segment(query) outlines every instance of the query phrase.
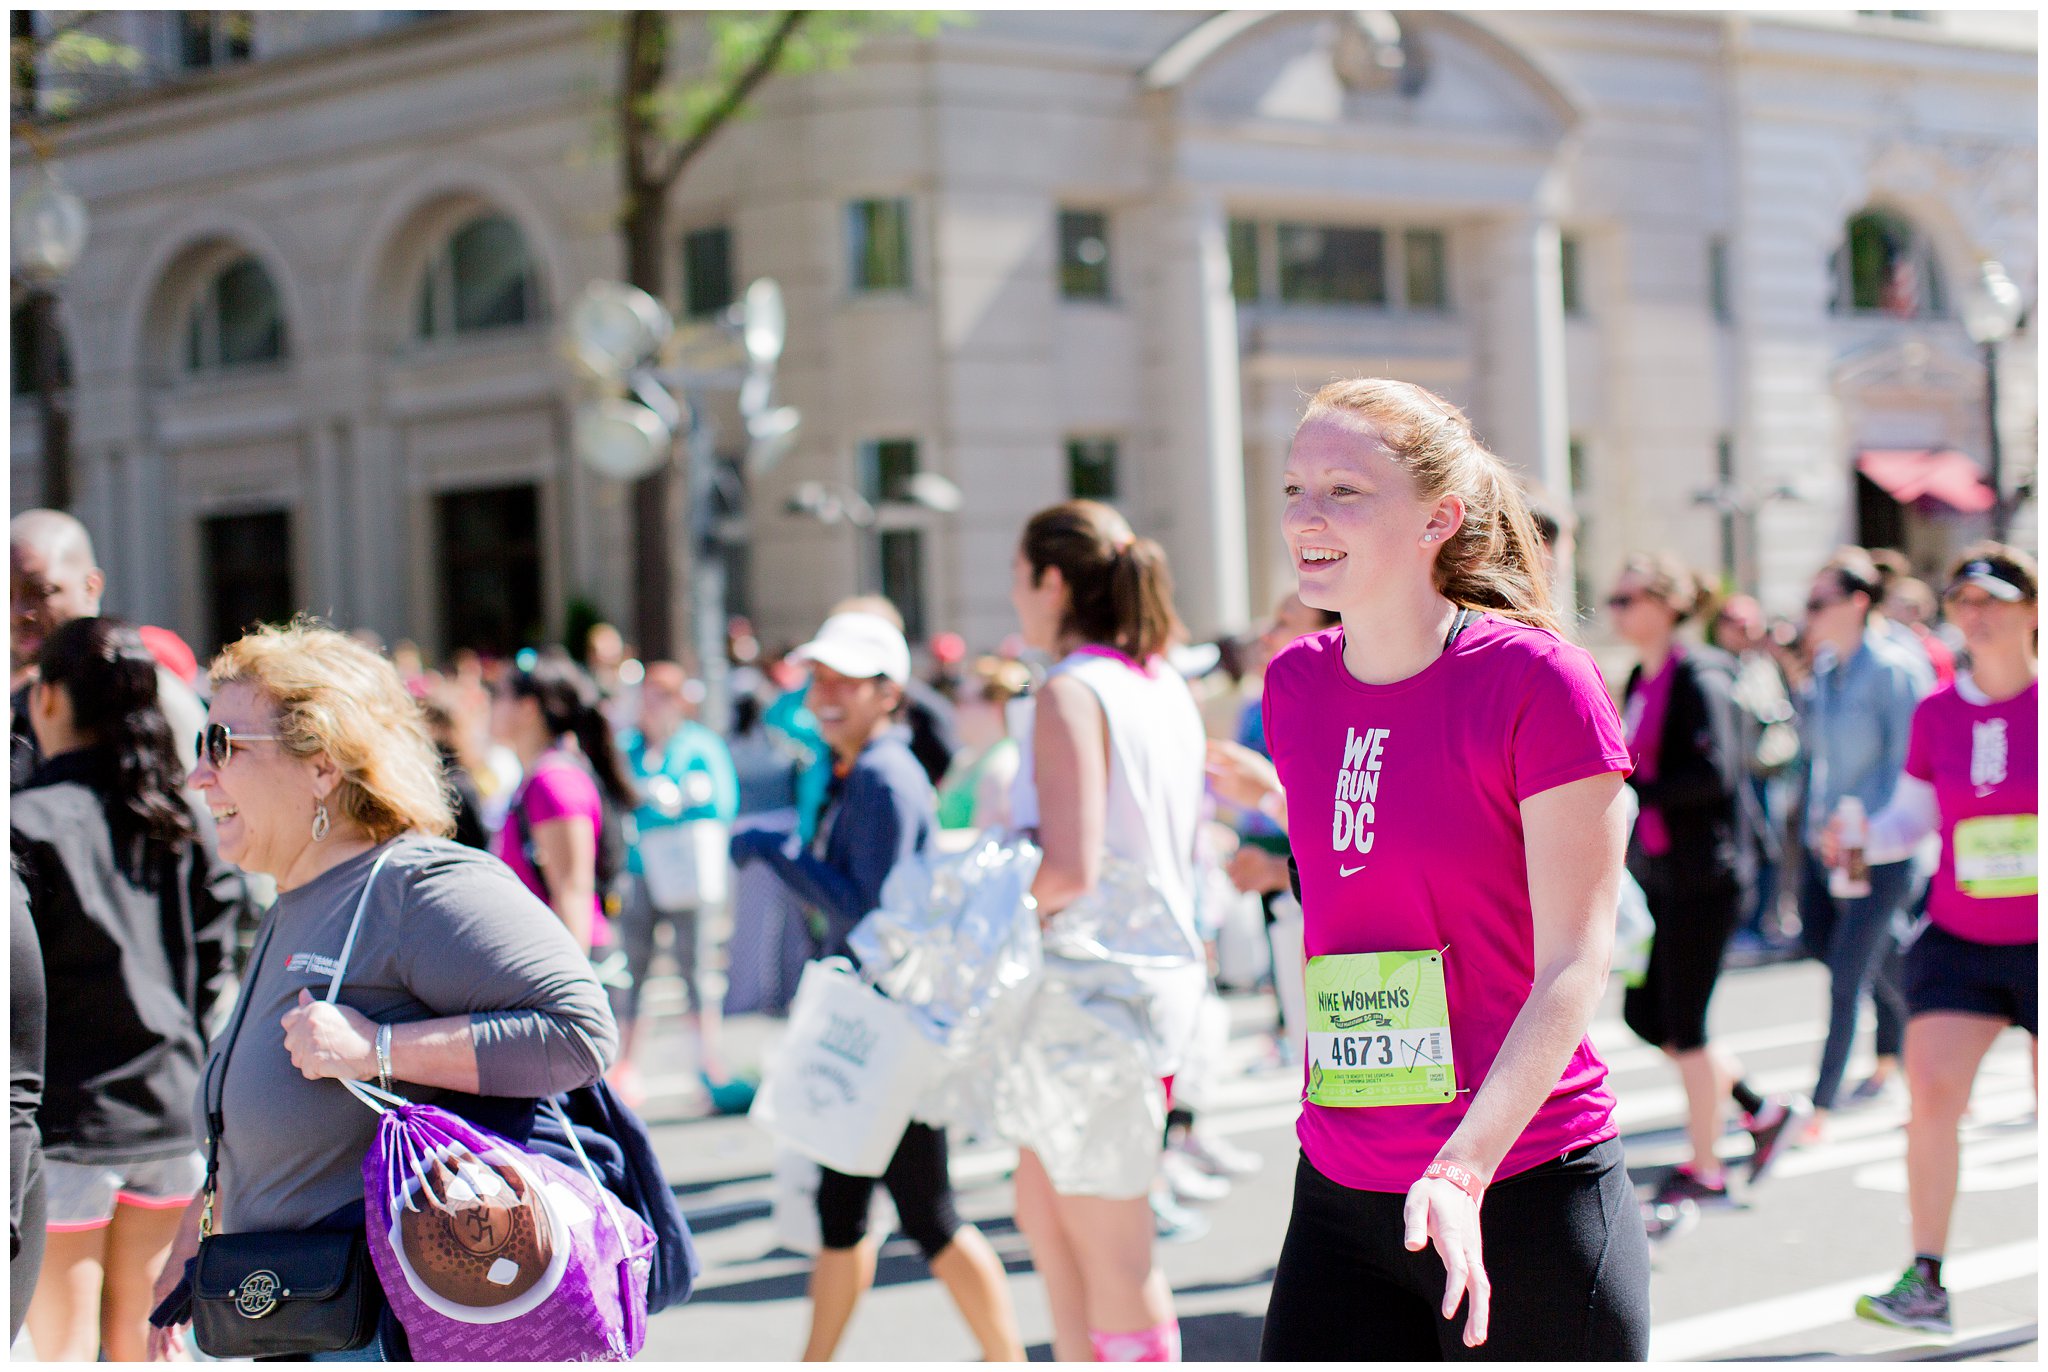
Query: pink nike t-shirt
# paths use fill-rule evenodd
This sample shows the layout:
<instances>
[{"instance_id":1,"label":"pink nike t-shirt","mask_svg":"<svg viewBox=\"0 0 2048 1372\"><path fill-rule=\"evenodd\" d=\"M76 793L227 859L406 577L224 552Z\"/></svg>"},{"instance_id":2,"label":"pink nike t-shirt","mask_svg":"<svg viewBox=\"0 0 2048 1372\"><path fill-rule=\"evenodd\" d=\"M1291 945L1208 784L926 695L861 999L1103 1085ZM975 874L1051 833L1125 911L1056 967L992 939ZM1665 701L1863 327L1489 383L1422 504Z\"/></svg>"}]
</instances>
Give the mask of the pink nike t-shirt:
<instances>
[{"instance_id":1,"label":"pink nike t-shirt","mask_svg":"<svg viewBox=\"0 0 2048 1372\"><path fill-rule=\"evenodd\" d=\"M1928 915L1933 924L1961 938L1984 944L2015 945L2038 941L2038 893L2008 894L1985 893L1979 883L1958 884L1958 826L1977 820L2038 813L2038 682L2011 699L1994 703L1985 699L1968 683L1974 702L1955 684L1922 699L1912 718L1904 771L1934 787L1942 840L1939 866L1930 889Z\"/></svg>"},{"instance_id":2,"label":"pink nike t-shirt","mask_svg":"<svg viewBox=\"0 0 2048 1372\"><path fill-rule=\"evenodd\" d=\"M1263 709L1272 756L1287 795L1291 847L1300 872L1307 955L1442 949L1458 1098L1443 1104L1330 1107L1305 1102L1297 1131L1309 1162L1328 1177L1354 1189L1405 1193L1457 1127L1533 987L1533 931L1520 803L1536 793L1588 777L1631 768L1620 719L1592 656L1554 634L1489 615L1472 624L1434 663L1405 681L1382 685L1361 684L1342 665L1342 627L1301 638L1278 654L1266 673ZM1560 1079L1497 1170L1501 1178L1615 1135L1606 1068L1588 1041L1581 1041Z\"/></svg>"}]
</instances>

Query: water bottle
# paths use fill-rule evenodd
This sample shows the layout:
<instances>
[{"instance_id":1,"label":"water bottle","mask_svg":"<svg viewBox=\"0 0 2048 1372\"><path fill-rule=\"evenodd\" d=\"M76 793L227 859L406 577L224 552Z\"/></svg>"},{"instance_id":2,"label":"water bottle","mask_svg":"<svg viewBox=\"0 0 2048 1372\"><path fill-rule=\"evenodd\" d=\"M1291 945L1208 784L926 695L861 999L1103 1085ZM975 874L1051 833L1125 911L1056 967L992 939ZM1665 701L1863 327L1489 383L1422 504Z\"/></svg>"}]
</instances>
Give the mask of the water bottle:
<instances>
[{"instance_id":1,"label":"water bottle","mask_svg":"<svg viewBox=\"0 0 2048 1372\"><path fill-rule=\"evenodd\" d=\"M1866 848L1868 836L1867 816L1861 800L1854 796L1844 796L1839 801L1835 812L1838 828L1840 850L1837 864L1830 873L1829 886L1830 894L1839 899L1863 899L1871 894Z\"/></svg>"}]
</instances>

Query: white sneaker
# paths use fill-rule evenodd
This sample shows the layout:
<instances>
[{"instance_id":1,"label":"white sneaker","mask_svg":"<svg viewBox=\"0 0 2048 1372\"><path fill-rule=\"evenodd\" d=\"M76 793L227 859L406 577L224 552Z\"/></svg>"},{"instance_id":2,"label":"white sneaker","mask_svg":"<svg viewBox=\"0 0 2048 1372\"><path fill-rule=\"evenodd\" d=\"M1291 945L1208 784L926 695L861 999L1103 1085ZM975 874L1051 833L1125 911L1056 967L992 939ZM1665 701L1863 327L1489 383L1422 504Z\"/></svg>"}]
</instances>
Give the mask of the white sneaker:
<instances>
[{"instance_id":1,"label":"white sneaker","mask_svg":"<svg viewBox=\"0 0 2048 1372\"><path fill-rule=\"evenodd\" d=\"M1184 1154L1201 1170L1214 1176L1241 1176L1253 1174L1262 1169L1265 1159L1257 1153L1233 1144L1223 1137L1209 1138L1189 1131L1176 1143L1175 1149Z\"/></svg>"},{"instance_id":2,"label":"white sneaker","mask_svg":"<svg viewBox=\"0 0 2048 1372\"><path fill-rule=\"evenodd\" d=\"M1202 1202L1217 1201L1228 1195L1232 1186L1227 1178L1212 1175L1202 1170L1191 1157L1176 1149L1168 1149L1162 1157L1162 1173L1175 1196L1183 1202Z\"/></svg>"}]
</instances>

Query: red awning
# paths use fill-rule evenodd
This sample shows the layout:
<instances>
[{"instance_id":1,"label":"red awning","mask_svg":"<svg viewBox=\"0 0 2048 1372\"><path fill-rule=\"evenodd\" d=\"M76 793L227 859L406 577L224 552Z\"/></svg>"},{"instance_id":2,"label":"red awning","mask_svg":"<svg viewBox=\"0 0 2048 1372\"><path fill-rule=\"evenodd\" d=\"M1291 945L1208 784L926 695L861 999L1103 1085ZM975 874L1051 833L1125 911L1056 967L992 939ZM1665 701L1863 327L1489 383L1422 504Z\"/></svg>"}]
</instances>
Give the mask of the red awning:
<instances>
[{"instance_id":1,"label":"red awning","mask_svg":"<svg viewBox=\"0 0 2048 1372\"><path fill-rule=\"evenodd\" d=\"M1967 454L1951 449L1932 450L1864 450L1857 455L1857 469L1903 505L1924 498L1938 500L1961 512L1979 513L1991 510L1994 497L1981 469Z\"/></svg>"}]
</instances>

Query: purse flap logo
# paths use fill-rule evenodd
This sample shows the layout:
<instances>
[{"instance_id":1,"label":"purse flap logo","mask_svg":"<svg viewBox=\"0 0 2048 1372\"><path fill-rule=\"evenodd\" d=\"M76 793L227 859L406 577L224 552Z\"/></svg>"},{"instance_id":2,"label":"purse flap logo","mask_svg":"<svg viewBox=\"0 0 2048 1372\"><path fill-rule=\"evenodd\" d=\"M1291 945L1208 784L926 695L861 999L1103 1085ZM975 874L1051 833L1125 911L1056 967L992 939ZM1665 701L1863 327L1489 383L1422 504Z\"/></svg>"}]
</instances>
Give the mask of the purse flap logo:
<instances>
[{"instance_id":1,"label":"purse flap logo","mask_svg":"<svg viewBox=\"0 0 2048 1372\"><path fill-rule=\"evenodd\" d=\"M262 1318L276 1309L280 1296L289 1293L281 1290L281 1283L274 1271L260 1270L246 1276L235 1294L235 1305L240 1315L250 1319Z\"/></svg>"}]
</instances>

